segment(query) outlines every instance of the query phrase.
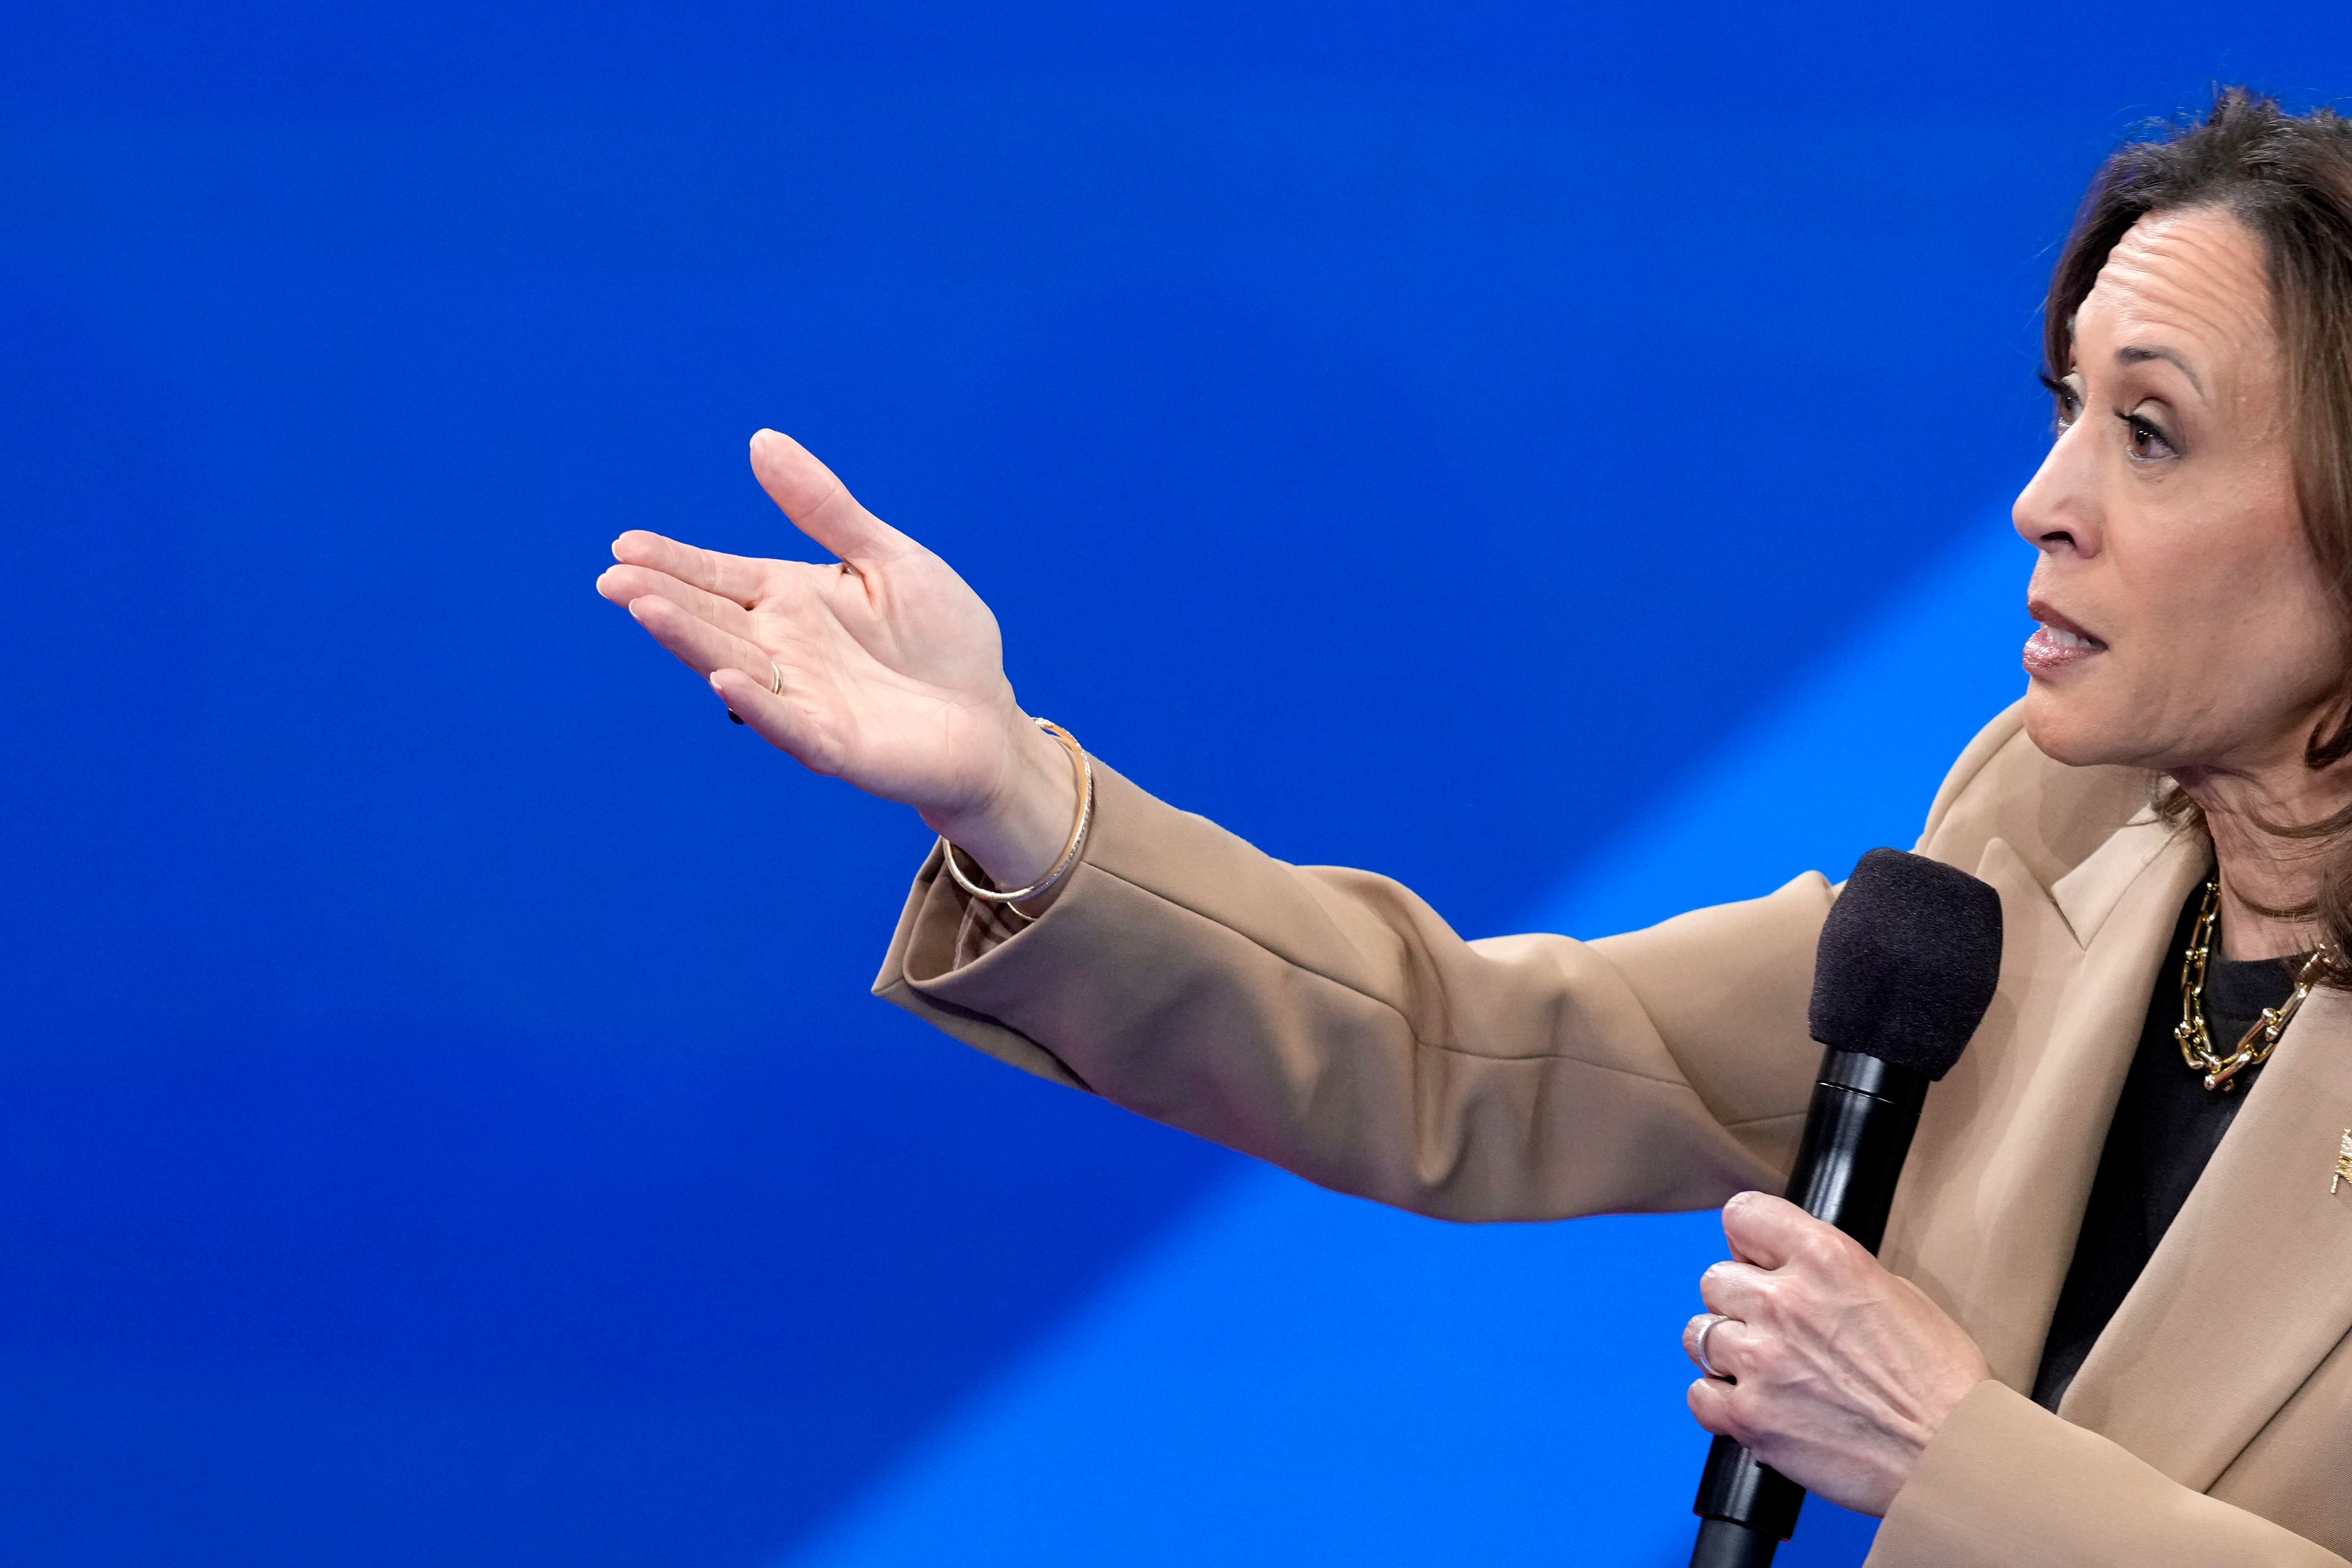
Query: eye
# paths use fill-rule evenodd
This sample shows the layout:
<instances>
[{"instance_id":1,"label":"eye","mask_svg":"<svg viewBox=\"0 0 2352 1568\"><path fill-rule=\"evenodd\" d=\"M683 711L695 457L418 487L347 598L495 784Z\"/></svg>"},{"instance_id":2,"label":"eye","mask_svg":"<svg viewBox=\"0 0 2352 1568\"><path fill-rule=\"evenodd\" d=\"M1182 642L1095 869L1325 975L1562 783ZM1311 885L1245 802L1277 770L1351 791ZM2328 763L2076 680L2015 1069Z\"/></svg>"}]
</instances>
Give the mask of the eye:
<instances>
[{"instance_id":1,"label":"eye","mask_svg":"<svg viewBox=\"0 0 2352 1568\"><path fill-rule=\"evenodd\" d=\"M2053 434L2063 434L2074 424L2082 410L2082 396L2071 380L2061 380L2045 374L2038 377L2053 400Z\"/></svg>"},{"instance_id":2,"label":"eye","mask_svg":"<svg viewBox=\"0 0 2352 1568\"><path fill-rule=\"evenodd\" d=\"M2117 417L2126 425L2127 450L2134 460L2145 462L2159 460L2178 456L2177 450L2160 428L2146 417L2136 414L2118 414Z\"/></svg>"}]
</instances>

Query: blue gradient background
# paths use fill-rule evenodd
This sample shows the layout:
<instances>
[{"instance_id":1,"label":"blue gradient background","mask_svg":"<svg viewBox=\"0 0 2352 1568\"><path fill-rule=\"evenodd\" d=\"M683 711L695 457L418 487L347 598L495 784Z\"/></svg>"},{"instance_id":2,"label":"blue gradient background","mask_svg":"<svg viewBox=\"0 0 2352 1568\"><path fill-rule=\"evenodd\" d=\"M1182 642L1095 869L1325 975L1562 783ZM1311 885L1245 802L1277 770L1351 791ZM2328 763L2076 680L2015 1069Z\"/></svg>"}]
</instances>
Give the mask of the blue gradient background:
<instances>
[{"instance_id":1,"label":"blue gradient background","mask_svg":"<svg viewBox=\"0 0 2352 1568\"><path fill-rule=\"evenodd\" d=\"M1458 1230L1338 1198L960 1050L865 994L925 834L907 814L795 773L589 590L614 533L644 525L749 552L792 543L741 465L752 426L788 428L962 570L1000 611L1022 695L1144 784L1286 856L1398 874L1472 934L1538 925L1590 935L1907 840L1945 759L2012 691L2023 553L2000 522L2042 439L2032 371L2039 285L2085 174L2127 127L2242 78L2311 102L2352 82L2332 7L1842 8L1319 5L339 6L83 6L14 16L0 62L0 470L10 561L0 855L0 1529L11 1563L873 1564L1675 1563L1698 1454L1673 1336L1715 1242L1709 1215ZM1786 1563L1858 1562L1868 1526L1817 1506Z\"/></svg>"}]
</instances>

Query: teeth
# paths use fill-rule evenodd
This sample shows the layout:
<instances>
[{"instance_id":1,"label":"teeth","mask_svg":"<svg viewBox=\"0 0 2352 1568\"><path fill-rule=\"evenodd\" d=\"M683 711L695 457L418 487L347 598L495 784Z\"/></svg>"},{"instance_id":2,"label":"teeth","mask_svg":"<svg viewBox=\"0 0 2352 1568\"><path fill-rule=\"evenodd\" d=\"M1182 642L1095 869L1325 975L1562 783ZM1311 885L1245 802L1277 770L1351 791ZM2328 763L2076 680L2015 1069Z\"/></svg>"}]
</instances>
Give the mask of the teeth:
<instances>
[{"instance_id":1,"label":"teeth","mask_svg":"<svg viewBox=\"0 0 2352 1568\"><path fill-rule=\"evenodd\" d=\"M2089 650L2101 646L2091 639L2061 627L2043 623L2042 629L2049 640L2060 647L2071 649Z\"/></svg>"}]
</instances>

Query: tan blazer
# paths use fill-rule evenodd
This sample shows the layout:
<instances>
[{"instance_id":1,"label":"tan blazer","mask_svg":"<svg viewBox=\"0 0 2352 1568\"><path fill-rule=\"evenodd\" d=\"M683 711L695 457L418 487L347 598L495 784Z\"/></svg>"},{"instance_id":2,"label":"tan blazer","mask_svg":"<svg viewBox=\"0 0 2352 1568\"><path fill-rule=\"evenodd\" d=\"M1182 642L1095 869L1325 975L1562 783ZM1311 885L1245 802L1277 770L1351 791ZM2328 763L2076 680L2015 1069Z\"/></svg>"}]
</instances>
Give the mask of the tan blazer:
<instances>
[{"instance_id":1,"label":"tan blazer","mask_svg":"<svg viewBox=\"0 0 2352 1568\"><path fill-rule=\"evenodd\" d=\"M2352 995L2317 994L2291 1026L2173 1226L2053 1415L2027 1399L2105 1136L2182 901L2210 859L2205 840L2155 820L2139 774L2058 766L2032 747L2013 708L1976 737L1937 793L1919 849L1983 878L2001 894L2007 938L1999 994L1961 1063L1930 1096L1882 1251L1975 1336L1995 1373L1954 1411L1885 1518L1872 1565L2333 1564L2352 1554L2352 1187L2330 1194L2330 1173L2352 1114ZM1767 896L1589 943L1542 934L1465 942L1406 889L1362 871L1287 866L1102 769L1097 821L1083 861L1043 919L1013 934L971 909L932 858L918 879L875 990L986 1052L1349 1192L1452 1220L1542 1220L1598 1212L1702 1208L1785 1179L1821 1054L1805 1027L1816 935L1835 891L1811 873Z\"/></svg>"}]
</instances>

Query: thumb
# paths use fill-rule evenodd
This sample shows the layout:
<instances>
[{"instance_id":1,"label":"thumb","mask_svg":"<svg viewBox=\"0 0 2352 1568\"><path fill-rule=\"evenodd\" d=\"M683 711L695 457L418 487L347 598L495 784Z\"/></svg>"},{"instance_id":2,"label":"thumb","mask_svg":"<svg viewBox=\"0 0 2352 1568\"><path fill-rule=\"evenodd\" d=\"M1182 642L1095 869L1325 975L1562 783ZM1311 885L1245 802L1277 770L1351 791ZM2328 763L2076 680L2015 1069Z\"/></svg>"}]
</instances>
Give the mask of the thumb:
<instances>
[{"instance_id":1,"label":"thumb","mask_svg":"<svg viewBox=\"0 0 2352 1568\"><path fill-rule=\"evenodd\" d=\"M1767 1269L1778 1269L1785 1266L1817 1231L1831 1228L1793 1203L1765 1192L1740 1193L1725 1205L1722 1214L1725 1234L1737 1258Z\"/></svg>"},{"instance_id":2,"label":"thumb","mask_svg":"<svg viewBox=\"0 0 2352 1568\"><path fill-rule=\"evenodd\" d=\"M884 559L913 544L911 540L866 510L830 469L791 437L764 427L751 437L751 465L762 488L802 531L839 558L857 566Z\"/></svg>"}]
</instances>

